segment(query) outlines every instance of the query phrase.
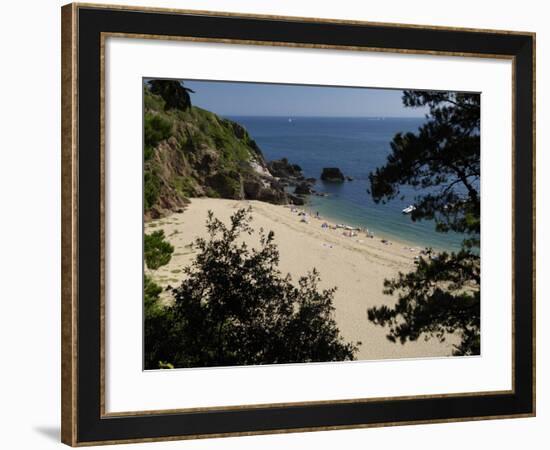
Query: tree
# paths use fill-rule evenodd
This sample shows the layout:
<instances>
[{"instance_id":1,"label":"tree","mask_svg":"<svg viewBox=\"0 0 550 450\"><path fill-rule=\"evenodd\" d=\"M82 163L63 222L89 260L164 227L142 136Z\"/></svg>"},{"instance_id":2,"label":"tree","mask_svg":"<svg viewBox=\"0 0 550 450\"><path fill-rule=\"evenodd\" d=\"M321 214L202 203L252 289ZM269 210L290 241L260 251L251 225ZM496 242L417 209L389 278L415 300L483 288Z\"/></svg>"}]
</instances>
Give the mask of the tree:
<instances>
[{"instance_id":1,"label":"tree","mask_svg":"<svg viewBox=\"0 0 550 450\"><path fill-rule=\"evenodd\" d=\"M167 80L158 79L154 80L150 80L149 83L150 89L152 93L161 96L165 103L165 110L174 109L178 109L184 111L191 107L191 99L189 94L194 92L193 90L184 86L183 83L177 80Z\"/></svg>"},{"instance_id":2,"label":"tree","mask_svg":"<svg viewBox=\"0 0 550 450\"><path fill-rule=\"evenodd\" d=\"M144 234L144 256L147 267L152 270L156 270L160 267L167 264L170 261L174 248L170 243L164 240L165 236L163 230L158 230L150 234Z\"/></svg>"},{"instance_id":3,"label":"tree","mask_svg":"<svg viewBox=\"0 0 550 450\"><path fill-rule=\"evenodd\" d=\"M391 295L398 292L398 301L393 308L385 306L368 309L368 319L376 324L389 327L388 339L404 343L408 340L414 341L421 336L438 338L443 341L447 333L457 333L462 341L454 348L454 354L465 355L480 354L480 268L479 253L480 207L479 185L480 171L480 98L479 94L420 91L404 91L403 102L407 107L429 106L428 121L415 133L397 134L390 145L392 150L384 166L370 173L371 194L375 202L386 202L400 195L400 186L409 185L422 191L415 200L416 208L411 215L412 221L434 219L436 231L441 232L455 231L466 235L460 251L421 258L415 271L407 274L400 273L396 280L385 280L385 293Z\"/></svg>"},{"instance_id":4,"label":"tree","mask_svg":"<svg viewBox=\"0 0 550 450\"><path fill-rule=\"evenodd\" d=\"M297 285L293 284L290 275L283 276L278 269L279 255L273 232L265 233L261 229L258 234L259 248L252 248L242 241L241 236L256 234L250 225L251 218L249 210L240 209L231 218L230 225L226 226L209 212L207 221L208 239L197 239L194 246L198 251L194 263L184 269L185 279L180 286L172 290L174 304L167 308L166 321L160 328L162 336L156 335L157 343L153 353L146 355L147 368L158 368L159 360L177 367L194 367L354 360L359 343L346 343L340 335L333 316L333 296L336 289L318 290L319 274L314 270L299 279Z\"/></svg>"}]
</instances>

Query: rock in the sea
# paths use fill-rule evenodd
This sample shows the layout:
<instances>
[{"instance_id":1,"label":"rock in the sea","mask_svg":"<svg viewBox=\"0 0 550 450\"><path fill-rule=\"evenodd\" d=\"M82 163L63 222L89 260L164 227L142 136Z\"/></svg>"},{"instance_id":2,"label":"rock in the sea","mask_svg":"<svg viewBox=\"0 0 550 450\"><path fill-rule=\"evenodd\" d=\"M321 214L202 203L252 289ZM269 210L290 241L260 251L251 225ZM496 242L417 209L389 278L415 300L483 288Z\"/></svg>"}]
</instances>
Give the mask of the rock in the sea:
<instances>
[{"instance_id":1,"label":"rock in the sea","mask_svg":"<svg viewBox=\"0 0 550 450\"><path fill-rule=\"evenodd\" d=\"M354 179L354 178L350 176L347 176L345 177L346 181L353 181Z\"/></svg>"},{"instance_id":2,"label":"rock in the sea","mask_svg":"<svg viewBox=\"0 0 550 450\"><path fill-rule=\"evenodd\" d=\"M323 168L323 170L320 178L324 181L329 182L343 182L345 179L344 175L339 168Z\"/></svg>"},{"instance_id":3,"label":"rock in the sea","mask_svg":"<svg viewBox=\"0 0 550 450\"><path fill-rule=\"evenodd\" d=\"M306 182L300 182L295 188L294 193L300 195L309 195L313 193L312 189L310 184Z\"/></svg>"}]
</instances>

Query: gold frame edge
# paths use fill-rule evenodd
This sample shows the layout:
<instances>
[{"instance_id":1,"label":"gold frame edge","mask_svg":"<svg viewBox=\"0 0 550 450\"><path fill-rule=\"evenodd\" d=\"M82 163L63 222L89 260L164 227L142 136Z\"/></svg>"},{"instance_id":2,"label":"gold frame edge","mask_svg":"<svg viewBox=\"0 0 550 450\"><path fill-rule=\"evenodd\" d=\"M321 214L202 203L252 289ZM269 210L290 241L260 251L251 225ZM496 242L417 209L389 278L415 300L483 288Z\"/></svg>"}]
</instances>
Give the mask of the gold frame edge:
<instances>
[{"instance_id":1,"label":"gold frame edge","mask_svg":"<svg viewBox=\"0 0 550 450\"><path fill-rule=\"evenodd\" d=\"M70 4L62 7L61 12L62 31L61 36L61 58L62 62L61 79L61 223L61 293L62 297L61 314L62 331L61 336L61 442L73 446L77 444L77 405L76 372L77 344L76 321L76 271L77 261L76 242L77 194L76 190L77 168L76 153L77 131L77 106L76 91L77 87L76 56L77 43L76 24L76 5Z\"/></svg>"},{"instance_id":2,"label":"gold frame edge","mask_svg":"<svg viewBox=\"0 0 550 450\"><path fill-rule=\"evenodd\" d=\"M391 23L291 16L266 15L234 12L221 12L153 7L83 3L71 3L61 7L62 34L61 39L62 67L61 73L62 85L62 128L61 132L62 152L61 160L62 208L61 212L62 226L61 250L62 256L61 292L62 296L62 335L61 346L62 354L61 373L62 383L61 442L71 446L80 446L150 442L240 436L351 429L405 425L428 424L528 417L534 417L536 409L536 364L535 359L536 275L536 212L535 195L536 179L536 119L535 115L536 103L536 46L536 33L532 32ZM533 41L533 178L533 278L533 412L514 415L420 421L323 427L198 435L88 442L77 442L77 325L76 321L77 305L76 276L77 262L77 169L77 106L77 16L79 8L184 14L207 15L217 17L240 17L270 20L280 20L371 26L386 26L402 28L440 30L527 36ZM129 412L111 414L115 416L135 415ZM102 417L108 416L102 403Z\"/></svg>"}]
</instances>

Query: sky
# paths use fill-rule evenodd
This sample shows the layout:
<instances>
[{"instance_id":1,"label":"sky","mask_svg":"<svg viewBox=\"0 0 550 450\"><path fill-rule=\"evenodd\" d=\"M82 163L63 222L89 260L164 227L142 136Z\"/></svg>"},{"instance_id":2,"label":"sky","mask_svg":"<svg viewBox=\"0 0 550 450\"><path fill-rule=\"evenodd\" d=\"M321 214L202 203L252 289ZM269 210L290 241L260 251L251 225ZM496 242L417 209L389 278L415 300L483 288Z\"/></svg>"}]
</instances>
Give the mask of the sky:
<instances>
[{"instance_id":1,"label":"sky","mask_svg":"<svg viewBox=\"0 0 550 450\"><path fill-rule=\"evenodd\" d=\"M191 96L192 104L224 116L283 116L287 117L308 116L349 117L424 117L428 108L416 108L404 107L401 100L402 90L337 87L232 82L183 80L185 86L196 91Z\"/></svg>"}]
</instances>

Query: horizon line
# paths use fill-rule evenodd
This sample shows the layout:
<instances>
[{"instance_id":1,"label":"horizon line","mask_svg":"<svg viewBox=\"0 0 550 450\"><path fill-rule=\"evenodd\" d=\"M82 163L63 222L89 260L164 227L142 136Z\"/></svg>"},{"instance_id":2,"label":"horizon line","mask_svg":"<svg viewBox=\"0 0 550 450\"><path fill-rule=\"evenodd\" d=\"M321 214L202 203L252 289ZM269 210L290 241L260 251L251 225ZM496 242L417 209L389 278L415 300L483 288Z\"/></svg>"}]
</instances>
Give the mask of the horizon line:
<instances>
[{"instance_id":1,"label":"horizon line","mask_svg":"<svg viewBox=\"0 0 550 450\"><path fill-rule=\"evenodd\" d=\"M285 118L354 118L377 119L391 119L395 118L402 119L423 119L427 117L425 115L419 116L362 116L340 115L292 115L270 114L257 114L257 115L233 113L214 113L222 116L245 117L262 117Z\"/></svg>"}]
</instances>

